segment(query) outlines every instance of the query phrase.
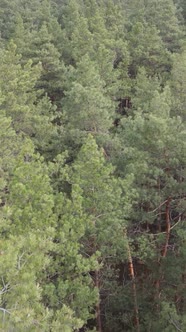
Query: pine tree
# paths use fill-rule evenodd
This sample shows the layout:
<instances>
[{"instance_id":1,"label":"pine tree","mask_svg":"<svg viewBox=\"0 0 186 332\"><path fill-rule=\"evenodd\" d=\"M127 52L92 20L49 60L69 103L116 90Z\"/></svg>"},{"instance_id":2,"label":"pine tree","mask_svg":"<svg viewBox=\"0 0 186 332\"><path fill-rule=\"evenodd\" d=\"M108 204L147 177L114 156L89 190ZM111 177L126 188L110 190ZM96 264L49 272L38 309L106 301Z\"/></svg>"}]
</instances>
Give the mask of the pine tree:
<instances>
[{"instance_id":1,"label":"pine tree","mask_svg":"<svg viewBox=\"0 0 186 332\"><path fill-rule=\"evenodd\" d=\"M0 234L0 330L5 331L32 331L55 332L96 331L102 332L143 331L186 331L185 301L186 293L185 210L185 165L186 161L185 132L185 35L185 2L181 0L32 0L16 0L12 3L5 0L0 0L0 73Z\"/></svg>"},{"instance_id":2,"label":"pine tree","mask_svg":"<svg viewBox=\"0 0 186 332\"><path fill-rule=\"evenodd\" d=\"M17 4L17 0L13 2L10 2L5 0L1 0L0 3L0 26L1 38L7 40L9 39L11 35L14 30L15 18L15 14L18 8Z\"/></svg>"},{"instance_id":3,"label":"pine tree","mask_svg":"<svg viewBox=\"0 0 186 332\"><path fill-rule=\"evenodd\" d=\"M0 142L2 147L0 157L0 168L1 172L0 191L1 217L0 230L1 234L0 249L0 264L1 270L0 281L1 285L0 326L1 330L37 331L58 331L62 330L71 332L80 327L86 322L88 307L88 298L90 304L95 302L96 295L88 277L83 275L96 266L93 257L89 262L78 253L80 245L78 241L83 231L83 226L79 228L78 236L76 233L77 223L82 221L83 217L77 220L73 215L80 209L78 199L74 199L73 203L59 195L55 200L50 183L48 168L39 155L34 153L34 146L30 139L20 133L16 133L12 126L12 120L1 111L0 132ZM65 299L67 304L59 306L54 305L55 301L54 294L50 302L54 282L49 283L49 276L53 276L47 271L52 271L56 275L57 260L53 261L53 255L56 251L59 267L66 262L62 272L66 283L62 283L59 277L58 298L63 304ZM71 302L67 297L76 290L78 304L85 296L85 305L80 319L75 311L77 304L72 297ZM78 274L77 283L72 277L73 261L77 263L74 269L74 275ZM59 213L61 219L61 212L64 216L63 221L56 226ZM74 220L74 237L69 231L73 226ZM67 306L73 302L74 311ZM64 228L58 232L62 223Z\"/></svg>"},{"instance_id":4,"label":"pine tree","mask_svg":"<svg viewBox=\"0 0 186 332\"><path fill-rule=\"evenodd\" d=\"M47 170L39 156L34 155L34 148L32 143L28 138L24 138L21 134L17 134L13 128L11 118L7 118L1 109L0 136L0 142L2 147L0 158L1 179L0 186L1 220L0 227L1 239L0 243L1 249L0 263L1 271L0 281L1 285L0 326L2 330L11 330L15 328L22 332L26 330L33 331L40 328L46 332L47 322L50 316L46 309L41 302L42 283L41 278L41 274L49 262L48 252L52 244L54 218L52 217L53 199L52 192L47 174Z\"/></svg>"},{"instance_id":5,"label":"pine tree","mask_svg":"<svg viewBox=\"0 0 186 332\"><path fill-rule=\"evenodd\" d=\"M128 189L131 184L132 180L131 176L127 177L124 181L120 181L113 176L113 167L105 161L103 151L99 149L93 137L89 135L81 149L72 167L73 171L72 176L72 186L78 184L82 192L82 206L87 216L88 223L86 227L85 235L83 239L83 243L85 254L92 256L97 250L101 253L97 262L102 264L92 274L95 286L99 291L99 299L96 308L96 323L98 331L102 331L103 326L107 327L108 321L108 317L104 314L105 310L111 310L107 307L110 300L110 294L115 288L118 276L116 270L117 266L123 261L128 259L127 240L125 236L125 229L127 224L126 220L129 214L131 203L131 199L134 195L133 190L129 194Z\"/></svg>"},{"instance_id":6,"label":"pine tree","mask_svg":"<svg viewBox=\"0 0 186 332\"><path fill-rule=\"evenodd\" d=\"M133 116L123 119L120 134L123 151L118 160L118 171L123 176L133 173L135 177L134 186L138 193L138 199L134 204L129 227L129 231L133 240L133 244L137 251L134 250L133 255L136 259L136 268L139 274L136 281L137 287L138 298L140 298L140 305L143 311L147 313L149 306L150 297L154 297L150 311L153 312L153 305L157 305L157 314L160 313L164 306L162 299L168 304L172 302L174 308L176 305L177 312L183 325L182 312L181 306L176 304L175 299L177 295L177 289L169 291L169 283L179 284L185 269L184 257L181 264L181 258L184 254L182 244L184 212L184 196L185 186L183 182L185 160L185 132L183 123L180 117L171 117L170 112L171 106L170 89L166 88L161 94L155 91L154 96L149 106L150 113L144 113L139 108ZM171 328L170 321L165 323L161 322L161 327L154 321L151 325L149 320L145 328L154 331L158 329ZM177 271L180 270L176 275L171 262L177 254ZM135 235L134 229L138 229L137 234ZM138 264L142 264L141 272ZM156 289L152 288L153 283ZM151 317L151 321L155 320Z\"/></svg>"},{"instance_id":7,"label":"pine tree","mask_svg":"<svg viewBox=\"0 0 186 332\"><path fill-rule=\"evenodd\" d=\"M33 66L31 59L23 65L21 64L22 60L20 55L16 52L17 46L11 41L6 49L1 52L1 62L0 67L2 75L0 82L0 87L4 98L1 107L5 111L7 116L12 118L12 123L13 127L17 133L21 133L31 138L39 149L44 153L50 145L50 141L55 137L55 129L51 122L54 117L54 109L46 96L42 97L42 93L40 90L36 91L36 85L41 73L41 66L40 64Z\"/></svg>"},{"instance_id":8,"label":"pine tree","mask_svg":"<svg viewBox=\"0 0 186 332\"><path fill-rule=\"evenodd\" d=\"M44 93L48 95L53 103L55 102L58 105L59 102L63 93L63 84L62 80L64 75L64 68L63 64L60 60L60 54L54 43L55 38L53 36L49 31L49 24L46 19L39 28L34 30L29 28L25 28L24 23L21 17L18 17L14 35L13 36L15 42L22 56L22 63L24 63L31 59L34 65L41 64L41 72L36 85L37 89L42 89Z\"/></svg>"},{"instance_id":9,"label":"pine tree","mask_svg":"<svg viewBox=\"0 0 186 332\"><path fill-rule=\"evenodd\" d=\"M132 106L133 110L141 109L144 112L149 112L151 103L154 96L154 91L156 91L161 92L162 88L161 87L162 79L161 79L157 76L148 76L144 67L140 67L138 71L136 78L133 82L132 87L133 91L132 100Z\"/></svg>"},{"instance_id":10,"label":"pine tree","mask_svg":"<svg viewBox=\"0 0 186 332\"><path fill-rule=\"evenodd\" d=\"M173 67L172 69L170 83L173 101L172 114L181 116L184 121L185 121L185 117L186 99L185 94L186 84L185 80L186 74L185 68L186 58L186 50L183 49L181 53L179 54L175 54L173 57Z\"/></svg>"},{"instance_id":11,"label":"pine tree","mask_svg":"<svg viewBox=\"0 0 186 332\"><path fill-rule=\"evenodd\" d=\"M106 133L111 125L112 110L111 108L112 104L110 100L106 96L104 92L104 83L99 76L99 73L96 69L96 64L90 60L88 56L85 56L77 65L77 69L75 70L72 68L69 72L69 89L65 93L65 97L63 100L63 109L66 114L69 121L70 125L81 130L89 131L95 133Z\"/></svg>"},{"instance_id":12,"label":"pine tree","mask_svg":"<svg viewBox=\"0 0 186 332\"><path fill-rule=\"evenodd\" d=\"M54 210L57 220L55 227L55 232L54 245L50 253L51 259L51 263L43 274L44 285L43 298L45 305L53 310L54 314L51 325L54 329L64 325L63 316L60 318L65 310L71 314L72 321L66 321L69 327L69 331L74 331L76 328L81 327L87 323L87 320L94 317L93 313L97 298L98 293L94 286L90 276L90 272L98 268L97 255L96 251L93 255L87 255L82 244L82 240L85 235L86 230L90 222L89 217L84 210L82 204L83 199L80 186L76 183L72 186L69 177L71 172L68 167L64 167L64 157L60 155L56 158L55 163L50 163L50 171L53 181L55 196L55 205ZM67 183L71 190L64 192L67 187Z\"/></svg>"},{"instance_id":13,"label":"pine tree","mask_svg":"<svg viewBox=\"0 0 186 332\"><path fill-rule=\"evenodd\" d=\"M157 0L153 1L149 0L147 3L145 14L145 19L151 24L156 26L160 33L160 35L167 49L172 52L178 52L183 41L184 34L182 25L178 18L178 12L173 0L165 0L167 1Z\"/></svg>"},{"instance_id":14,"label":"pine tree","mask_svg":"<svg viewBox=\"0 0 186 332\"><path fill-rule=\"evenodd\" d=\"M143 20L141 21L136 21L132 26L127 36L129 45L129 49L131 56L131 63L129 69L129 74L135 78L139 67L144 66L147 72L151 76L158 73L166 71L170 66L170 56L168 52L164 46L158 31L154 25L150 25Z\"/></svg>"}]
</instances>

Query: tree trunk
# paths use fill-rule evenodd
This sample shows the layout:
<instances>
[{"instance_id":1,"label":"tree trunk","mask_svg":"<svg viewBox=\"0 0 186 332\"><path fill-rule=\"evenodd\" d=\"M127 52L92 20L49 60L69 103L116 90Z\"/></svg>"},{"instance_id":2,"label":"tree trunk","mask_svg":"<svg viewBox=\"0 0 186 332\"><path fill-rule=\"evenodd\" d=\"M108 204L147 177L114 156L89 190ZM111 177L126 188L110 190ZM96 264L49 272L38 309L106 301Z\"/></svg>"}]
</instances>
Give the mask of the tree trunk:
<instances>
[{"instance_id":1,"label":"tree trunk","mask_svg":"<svg viewBox=\"0 0 186 332\"><path fill-rule=\"evenodd\" d=\"M136 284L135 277L134 267L131 252L130 247L128 241L127 243L128 260L129 264L129 272L132 282L132 288L134 303L134 318L136 329L137 332L140 332L139 315L138 305L137 298Z\"/></svg>"},{"instance_id":2,"label":"tree trunk","mask_svg":"<svg viewBox=\"0 0 186 332\"><path fill-rule=\"evenodd\" d=\"M97 330L98 332L102 332L102 325L101 316L100 301L100 295L98 301L98 302L96 306L96 320ZM97 288L99 292L100 285L99 284L99 272L97 269L95 272L95 285Z\"/></svg>"},{"instance_id":3,"label":"tree trunk","mask_svg":"<svg viewBox=\"0 0 186 332\"><path fill-rule=\"evenodd\" d=\"M166 257L169 243L171 227L170 218L170 203L171 199L170 197L167 199L165 212L166 222L166 240L163 251L162 252L162 257Z\"/></svg>"}]
</instances>

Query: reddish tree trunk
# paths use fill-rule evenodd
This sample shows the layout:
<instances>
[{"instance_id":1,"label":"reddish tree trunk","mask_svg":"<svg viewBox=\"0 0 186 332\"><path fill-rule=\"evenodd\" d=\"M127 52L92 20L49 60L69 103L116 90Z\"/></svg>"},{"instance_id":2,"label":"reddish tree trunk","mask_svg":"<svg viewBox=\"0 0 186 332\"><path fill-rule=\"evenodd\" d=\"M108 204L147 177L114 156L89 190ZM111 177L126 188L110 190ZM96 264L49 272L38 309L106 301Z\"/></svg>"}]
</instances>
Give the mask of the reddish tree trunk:
<instances>
[{"instance_id":1,"label":"reddish tree trunk","mask_svg":"<svg viewBox=\"0 0 186 332\"><path fill-rule=\"evenodd\" d=\"M171 199L170 197L167 199L165 212L166 222L166 240L163 251L162 252L162 257L166 257L169 243L171 227L170 218L170 205Z\"/></svg>"},{"instance_id":2,"label":"reddish tree trunk","mask_svg":"<svg viewBox=\"0 0 186 332\"><path fill-rule=\"evenodd\" d=\"M139 314L137 298L137 293L136 286L135 275L133 262L131 253L129 243L127 246L128 256L129 268L129 272L132 282L132 288L134 303L134 318L136 329L137 332L141 332L140 331Z\"/></svg>"},{"instance_id":3,"label":"reddish tree trunk","mask_svg":"<svg viewBox=\"0 0 186 332\"><path fill-rule=\"evenodd\" d=\"M102 332L102 326L101 315L100 302L100 298L99 296L98 302L96 306L96 320L97 330L98 332ZM99 271L97 271L99 270L95 271L95 285L97 288L99 292L100 285L99 284Z\"/></svg>"}]
</instances>

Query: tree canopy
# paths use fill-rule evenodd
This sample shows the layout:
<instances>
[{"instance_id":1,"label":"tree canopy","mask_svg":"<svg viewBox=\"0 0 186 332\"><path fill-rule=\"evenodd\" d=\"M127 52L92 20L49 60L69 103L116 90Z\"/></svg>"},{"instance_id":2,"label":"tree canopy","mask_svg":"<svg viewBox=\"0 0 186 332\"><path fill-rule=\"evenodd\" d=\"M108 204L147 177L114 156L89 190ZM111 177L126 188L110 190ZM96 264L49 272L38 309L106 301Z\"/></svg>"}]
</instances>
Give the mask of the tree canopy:
<instances>
[{"instance_id":1,"label":"tree canopy","mask_svg":"<svg viewBox=\"0 0 186 332\"><path fill-rule=\"evenodd\" d=\"M186 180L186 37L186 6L183 0L34 0L0 0L0 211L0 331L83 332L129 332L186 331Z\"/></svg>"}]
</instances>

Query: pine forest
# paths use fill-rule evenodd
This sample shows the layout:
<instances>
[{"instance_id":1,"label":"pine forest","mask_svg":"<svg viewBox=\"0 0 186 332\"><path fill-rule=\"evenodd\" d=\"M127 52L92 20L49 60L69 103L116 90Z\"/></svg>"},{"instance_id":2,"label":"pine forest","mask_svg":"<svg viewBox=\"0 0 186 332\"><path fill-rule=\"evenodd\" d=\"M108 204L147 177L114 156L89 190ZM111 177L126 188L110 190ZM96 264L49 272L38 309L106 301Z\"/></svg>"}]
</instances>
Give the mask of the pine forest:
<instances>
[{"instance_id":1,"label":"pine forest","mask_svg":"<svg viewBox=\"0 0 186 332\"><path fill-rule=\"evenodd\" d=\"M186 332L186 324L186 0L0 0L0 331L7 332Z\"/></svg>"}]
</instances>

